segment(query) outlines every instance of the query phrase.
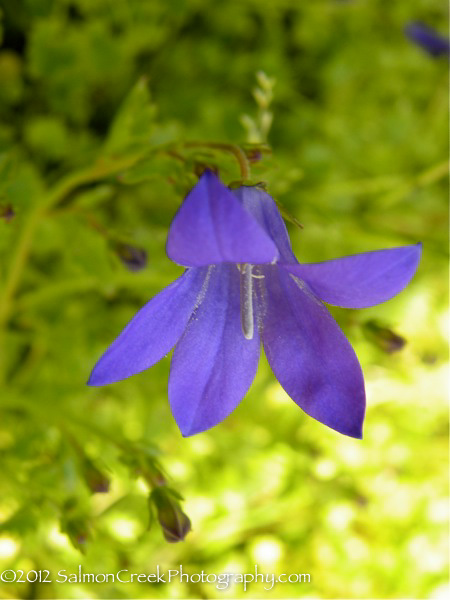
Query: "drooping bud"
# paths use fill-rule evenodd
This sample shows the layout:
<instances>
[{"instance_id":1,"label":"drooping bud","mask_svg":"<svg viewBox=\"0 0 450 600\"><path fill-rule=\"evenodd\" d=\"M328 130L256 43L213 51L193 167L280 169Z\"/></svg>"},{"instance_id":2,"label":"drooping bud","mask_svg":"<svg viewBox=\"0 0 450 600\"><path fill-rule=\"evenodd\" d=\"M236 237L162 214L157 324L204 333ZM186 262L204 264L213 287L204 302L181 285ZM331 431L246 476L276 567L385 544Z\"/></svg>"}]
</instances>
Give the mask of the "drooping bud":
<instances>
[{"instance_id":1,"label":"drooping bud","mask_svg":"<svg viewBox=\"0 0 450 600\"><path fill-rule=\"evenodd\" d=\"M375 320L370 320L363 324L363 331L367 339L373 343L384 352L390 354L394 353L402 349L406 345L406 340L386 326L381 324Z\"/></svg>"},{"instance_id":2,"label":"drooping bud","mask_svg":"<svg viewBox=\"0 0 450 600\"><path fill-rule=\"evenodd\" d=\"M130 271L137 272L143 269L147 264L147 252L142 248L120 242L114 242L114 249L122 262Z\"/></svg>"},{"instance_id":3,"label":"drooping bud","mask_svg":"<svg viewBox=\"0 0 450 600\"><path fill-rule=\"evenodd\" d=\"M86 552L86 548L89 537L89 529L86 523L80 520L67 520L61 527L62 531L67 534L73 546L84 554Z\"/></svg>"},{"instance_id":4,"label":"drooping bud","mask_svg":"<svg viewBox=\"0 0 450 600\"><path fill-rule=\"evenodd\" d=\"M74 547L85 554L87 543L90 537L90 526L85 509L76 498L69 498L64 504L62 508L62 517L60 525L61 531L67 535Z\"/></svg>"},{"instance_id":5,"label":"drooping bud","mask_svg":"<svg viewBox=\"0 0 450 600\"><path fill-rule=\"evenodd\" d=\"M4 221L8 223L9 222L14 218L16 214L11 204L8 204L4 205L0 205L0 218L4 220Z\"/></svg>"},{"instance_id":6,"label":"drooping bud","mask_svg":"<svg viewBox=\"0 0 450 600\"><path fill-rule=\"evenodd\" d=\"M110 482L107 476L98 469L92 461L85 457L82 467L83 472L85 480L90 490L95 493L107 493L109 490Z\"/></svg>"},{"instance_id":7,"label":"drooping bud","mask_svg":"<svg viewBox=\"0 0 450 600\"><path fill-rule=\"evenodd\" d=\"M157 518L161 526L166 541L173 543L183 541L191 529L191 524L190 520L180 507L179 497L172 489L165 487L157 487L152 492L150 496L150 502L155 506L157 514Z\"/></svg>"},{"instance_id":8,"label":"drooping bud","mask_svg":"<svg viewBox=\"0 0 450 600\"><path fill-rule=\"evenodd\" d=\"M248 161L253 164L262 160L263 156L263 154L260 149L255 148L253 149L247 149L246 152L246 156Z\"/></svg>"}]
</instances>

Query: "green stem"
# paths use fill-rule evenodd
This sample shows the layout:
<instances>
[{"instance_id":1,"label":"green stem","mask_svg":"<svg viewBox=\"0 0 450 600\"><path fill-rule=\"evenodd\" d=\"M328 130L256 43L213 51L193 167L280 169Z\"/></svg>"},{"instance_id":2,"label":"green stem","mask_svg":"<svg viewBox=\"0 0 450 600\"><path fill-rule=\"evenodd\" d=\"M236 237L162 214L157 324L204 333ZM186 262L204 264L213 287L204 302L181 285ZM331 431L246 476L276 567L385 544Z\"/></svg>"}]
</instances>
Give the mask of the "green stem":
<instances>
[{"instance_id":1,"label":"green stem","mask_svg":"<svg viewBox=\"0 0 450 600\"><path fill-rule=\"evenodd\" d=\"M55 300L57 298L62 298L79 293L84 293L94 291L99 294L111 294L111 289L108 285L107 292L96 277L90 276L77 278L65 279L31 291L25 294L21 295L14 305L14 313L20 313ZM136 289L138 292L141 288L148 291L149 287L156 286L161 283L161 277L164 279L168 274L152 270L151 272L132 277L127 273L114 277L114 291L123 287L129 289ZM170 283L169 279L166 283Z\"/></svg>"},{"instance_id":2,"label":"green stem","mask_svg":"<svg viewBox=\"0 0 450 600\"><path fill-rule=\"evenodd\" d=\"M71 193L80 186L117 174L126 169L131 167L143 157L143 153L116 160L108 161L100 161L91 167L65 177L62 181L55 185L29 215L25 224L14 255L11 261L11 266L7 275L4 289L0 299L0 328L4 325L10 316L12 304L19 282L30 252L35 233L42 219L46 216L47 212L60 203Z\"/></svg>"},{"instance_id":3,"label":"green stem","mask_svg":"<svg viewBox=\"0 0 450 600\"><path fill-rule=\"evenodd\" d=\"M434 183L447 176L449 172L449 162L446 160L438 163L413 176L409 175L401 174L382 176L357 180L343 181L313 188L310 190L318 193L330 195L338 195L342 194L355 196L360 195L372 195L391 194L396 197L408 192L412 187L423 187Z\"/></svg>"},{"instance_id":4,"label":"green stem","mask_svg":"<svg viewBox=\"0 0 450 600\"><path fill-rule=\"evenodd\" d=\"M23 272L30 254L35 233L43 219L52 208L56 206L75 190L82 185L96 181L105 177L115 175L137 163L145 154L141 153L124 158L110 161L100 160L93 166L65 177L50 190L29 214L25 223L14 254L11 260L10 268L7 274L4 289L0 296L0 384L6 378L5 361L5 326L11 314L14 302L14 298Z\"/></svg>"},{"instance_id":5,"label":"green stem","mask_svg":"<svg viewBox=\"0 0 450 600\"><path fill-rule=\"evenodd\" d=\"M243 150L239 146L232 144L223 143L205 142L187 142L182 145L188 148L205 147L214 149L223 150L230 153L234 155L236 159L239 164L242 179L246 180L250 179L250 168L249 163L245 154Z\"/></svg>"},{"instance_id":6,"label":"green stem","mask_svg":"<svg viewBox=\"0 0 450 600\"><path fill-rule=\"evenodd\" d=\"M449 174L449 168L450 166L448 160L442 162L437 164L423 172L417 177L416 182L417 185L422 186L430 185L441 179Z\"/></svg>"}]
</instances>

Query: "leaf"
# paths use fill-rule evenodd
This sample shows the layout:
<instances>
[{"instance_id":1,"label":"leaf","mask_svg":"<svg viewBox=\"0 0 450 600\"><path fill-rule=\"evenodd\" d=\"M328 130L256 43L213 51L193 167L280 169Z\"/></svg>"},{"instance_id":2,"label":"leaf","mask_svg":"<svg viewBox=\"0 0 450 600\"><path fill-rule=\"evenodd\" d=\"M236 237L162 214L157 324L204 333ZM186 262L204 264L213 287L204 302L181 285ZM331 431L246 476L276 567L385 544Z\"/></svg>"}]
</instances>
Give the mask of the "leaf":
<instances>
[{"instance_id":1,"label":"leaf","mask_svg":"<svg viewBox=\"0 0 450 600\"><path fill-rule=\"evenodd\" d=\"M11 203L14 209L18 212L29 207L36 203L43 191L43 185L39 174L34 165L27 161L18 153L0 153L0 200L5 203Z\"/></svg>"},{"instance_id":2,"label":"leaf","mask_svg":"<svg viewBox=\"0 0 450 600\"><path fill-rule=\"evenodd\" d=\"M155 107L151 102L146 80L145 78L141 78L136 84L123 102L111 125L107 139L103 150L109 155L114 154L121 154L131 150L135 150L143 147L149 144L151 135L154 129Z\"/></svg>"}]
</instances>

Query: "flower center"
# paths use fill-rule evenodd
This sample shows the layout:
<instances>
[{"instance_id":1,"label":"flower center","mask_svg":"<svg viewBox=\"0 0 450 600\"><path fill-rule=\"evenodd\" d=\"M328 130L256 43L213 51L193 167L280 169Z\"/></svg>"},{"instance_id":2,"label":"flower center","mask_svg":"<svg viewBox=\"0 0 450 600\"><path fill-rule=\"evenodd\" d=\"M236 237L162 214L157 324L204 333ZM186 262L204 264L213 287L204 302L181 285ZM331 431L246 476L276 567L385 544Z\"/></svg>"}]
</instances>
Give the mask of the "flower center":
<instances>
[{"instance_id":1,"label":"flower center","mask_svg":"<svg viewBox=\"0 0 450 600\"><path fill-rule=\"evenodd\" d=\"M253 298L253 286L252 265L246 263L238 266L240 273L240 303L241 325L243 334L245 338L251 340L254 334Z\"/></svg>"}]
</instances>

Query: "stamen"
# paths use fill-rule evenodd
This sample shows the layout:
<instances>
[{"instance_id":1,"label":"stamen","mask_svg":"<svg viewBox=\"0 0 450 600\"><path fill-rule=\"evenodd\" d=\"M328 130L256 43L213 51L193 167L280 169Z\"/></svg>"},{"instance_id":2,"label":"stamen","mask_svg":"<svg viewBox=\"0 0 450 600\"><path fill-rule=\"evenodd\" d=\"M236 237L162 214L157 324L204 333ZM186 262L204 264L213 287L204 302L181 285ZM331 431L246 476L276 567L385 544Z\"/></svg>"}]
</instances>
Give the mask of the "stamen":
<instances>
[{"instance_id":1,"label":"stamen","mask_svg":"<svg viewBox=\"0 0 450 600\"><path fill-rule=\"evenodd\" d=\"M241 323L242 330L245 338L249 340L253 338L254 332L253 301L253 288L252 265L248 264L242 264L240 271L241 272L240 279L240 301Z\"/></svg>"}]
</instances>

